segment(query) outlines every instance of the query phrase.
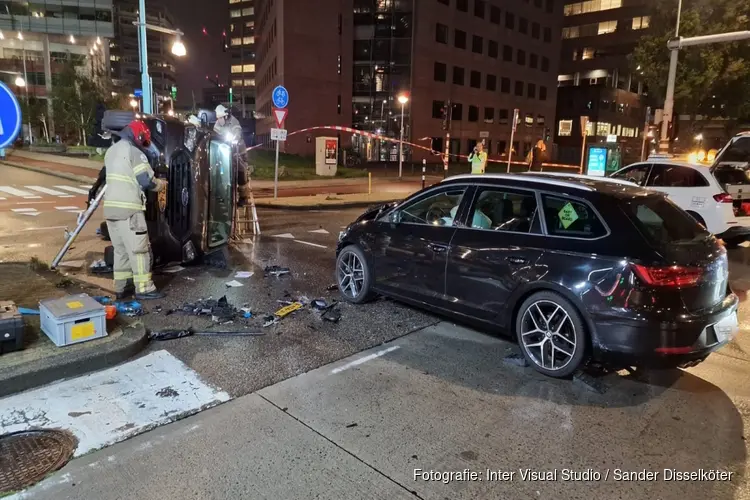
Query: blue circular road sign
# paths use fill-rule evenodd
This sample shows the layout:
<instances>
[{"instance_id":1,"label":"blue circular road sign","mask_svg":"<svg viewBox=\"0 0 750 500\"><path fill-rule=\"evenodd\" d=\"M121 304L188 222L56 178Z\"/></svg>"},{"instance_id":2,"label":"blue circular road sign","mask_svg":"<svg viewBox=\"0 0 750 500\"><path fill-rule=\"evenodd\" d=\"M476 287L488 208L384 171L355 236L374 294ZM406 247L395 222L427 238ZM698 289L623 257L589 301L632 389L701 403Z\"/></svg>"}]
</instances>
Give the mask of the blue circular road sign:
<instances>
[{"instance_id":1,"label":"blue circular road sign","mask_svg":"<svg viewBox=\"0 0 750 500\"><path fill-rule=\"evenodd\" d=\"M277 86L273 91L272 100L275 108L287 108L289 101L289 94L286 88L282 86Z\"/></svg>"},{"instance_id":2,"label":"blue circular road sign","mask_svg":"<svg viewBox=\"0 0 750 500\"><path fill-rule=\"evenodd\" d=\"M22 117L20 107L17 99L8 86L0 81L0 149L3 149L13 144L21 130L22 124Z\"/></svg>"}]
</instances>

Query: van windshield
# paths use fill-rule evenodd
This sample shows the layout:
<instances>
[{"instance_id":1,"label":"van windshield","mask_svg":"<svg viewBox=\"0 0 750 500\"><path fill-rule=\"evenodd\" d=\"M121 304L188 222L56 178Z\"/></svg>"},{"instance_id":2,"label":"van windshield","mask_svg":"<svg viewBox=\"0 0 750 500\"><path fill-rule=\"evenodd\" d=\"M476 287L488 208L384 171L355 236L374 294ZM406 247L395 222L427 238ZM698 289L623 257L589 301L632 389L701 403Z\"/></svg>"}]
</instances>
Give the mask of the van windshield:
<instances>
[{"instance_id":1,"label":"van windshield","mask_svg":"<svg viewBox=\"0 0 750 500\"><path fill-rule=\"evenodd\" d=\"M670 245L682 243L693 242L711 236L708 232L689 215L663 196L650 196L632 200L625 203L625 212L643 234L660 248Z\"/></svg>"}]
</instances>

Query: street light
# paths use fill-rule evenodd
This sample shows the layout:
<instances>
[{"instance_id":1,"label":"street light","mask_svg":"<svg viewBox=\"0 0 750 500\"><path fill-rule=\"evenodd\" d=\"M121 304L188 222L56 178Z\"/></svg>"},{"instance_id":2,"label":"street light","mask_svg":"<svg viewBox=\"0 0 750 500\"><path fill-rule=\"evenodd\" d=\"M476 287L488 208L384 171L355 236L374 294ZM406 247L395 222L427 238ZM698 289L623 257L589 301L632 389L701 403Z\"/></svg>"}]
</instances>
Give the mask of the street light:
<instances>
[{"instance_id":1,"label":"street light","mask_svg":"<svg viewBox=\"0 0 750 500\"><path fill-rule=\"evenodd\" d=\"M165 28L160 26L152 25L146 23L146 13L145 0L139 0L138 19L132 23L138 27L139 33L140 64L142 81L141 79L143 94L143 114L149 114L153 113L153 97L151 79L148 72L148 62L147 39L146 29L175 36L177 37L172 47L172 53L180 58L186 56L186 49L181 39L184 34L182 31Z\"/></svg>"},{"instance_id":2,"label":"street light","mask_svg":"<svg viewBox=\"0 0 750 500\"><path fill-rule=\"evenodd\" d=\"M409 97L405 94L398 95L398 101L401 105L401 125L400 130L399 153L399 180L403 179L402 178L403 162L403 151L404 129L404 112L406 103L409 101Z\"/></svg>"},{"instance_id":3,"label":"street light","mask_svg":"<svg viewBox=\"0 0 750 500\"><path fill-rule=\"evenodd\" d=\"M138 103L135 99L131 99L130 102L130 106L134 108L136 108L138 107Z\"/></svg>"},{"instance_id":4,"label":"street light","mask_svg":"<svg viewBox=\"0 0 750 500\"><path fill-rule=\"evenodd\" d=\"M703 135L704 134L700 133L696 135L694 139L696 140L694 141L701 142L703 139Z\"/></svg>"},{"instance_id":5,"label":"street light","mask_svg":"<svg viewBox=\"0 0 750 500\"><path fill-rule=\"evenodd\" d=\"M15 80L15 85L22 88L26 86L26 83L24 79L21 75L18 75Z\"/></svg>"}]
</instances>

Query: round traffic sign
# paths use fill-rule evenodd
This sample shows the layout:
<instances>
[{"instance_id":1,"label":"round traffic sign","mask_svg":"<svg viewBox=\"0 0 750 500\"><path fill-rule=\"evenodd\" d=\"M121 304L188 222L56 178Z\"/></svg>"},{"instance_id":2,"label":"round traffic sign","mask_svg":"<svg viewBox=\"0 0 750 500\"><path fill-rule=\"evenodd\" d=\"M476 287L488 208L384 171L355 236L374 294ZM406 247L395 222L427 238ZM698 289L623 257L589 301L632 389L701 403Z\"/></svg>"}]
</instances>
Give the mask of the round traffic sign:
<instances>
[{"instance_id":1,"label":"round traffic sign","mask_svg":"<svg viewBox=\"0 0 750 500\"><path fill-rule=\"evenodd\" d=\"M8 86L0 81L0 149L3 149L13 144L21 130L22 124L22 119L21 110L17 99Z\"/></svg>"},{"instance_id":2,"label":"round traffic sign","mask_svg":"<svg viewBox=\"0 0 750 500\"><path fill-rule=\"evenodd\" d=\"M286 108L289 102L289 94L286 88L282 86L278 86L273 89L272 100L275 108Z\"/></svg>"}]
</instances>

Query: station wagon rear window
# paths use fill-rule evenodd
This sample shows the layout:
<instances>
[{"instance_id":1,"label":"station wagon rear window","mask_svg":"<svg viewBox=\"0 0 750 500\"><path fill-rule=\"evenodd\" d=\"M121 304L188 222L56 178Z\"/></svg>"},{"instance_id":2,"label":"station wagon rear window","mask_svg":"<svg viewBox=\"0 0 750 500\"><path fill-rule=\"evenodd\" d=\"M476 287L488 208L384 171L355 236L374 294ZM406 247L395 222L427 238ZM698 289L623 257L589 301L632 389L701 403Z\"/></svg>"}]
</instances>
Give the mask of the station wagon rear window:
<instances>
[{"instance_id":1,"label":"station wagon rear window","mask_svg":"<svg viewBox=\"0 0 750 500\"><path fill-rule=\"evenodd\" d=\"M626 213L644 235L661 247L672 244L691 241L708 235L707 231L700 226L694 219L667 199L662 197L651 196L630 201L625 203Z\"/></svg>"},{"instance_id":2,"label":"station wagon rear window","mask_svg":"<svg viewBox=\"0 0 750 500\"><path fill-rule=\"evenodd\" d=\"M606 235L608 231L605 225L596 213L587 203L561 196L545 195L542 198L547 231L549 235L589 239L595 239Z\"/></svg>"}]
</instances>

